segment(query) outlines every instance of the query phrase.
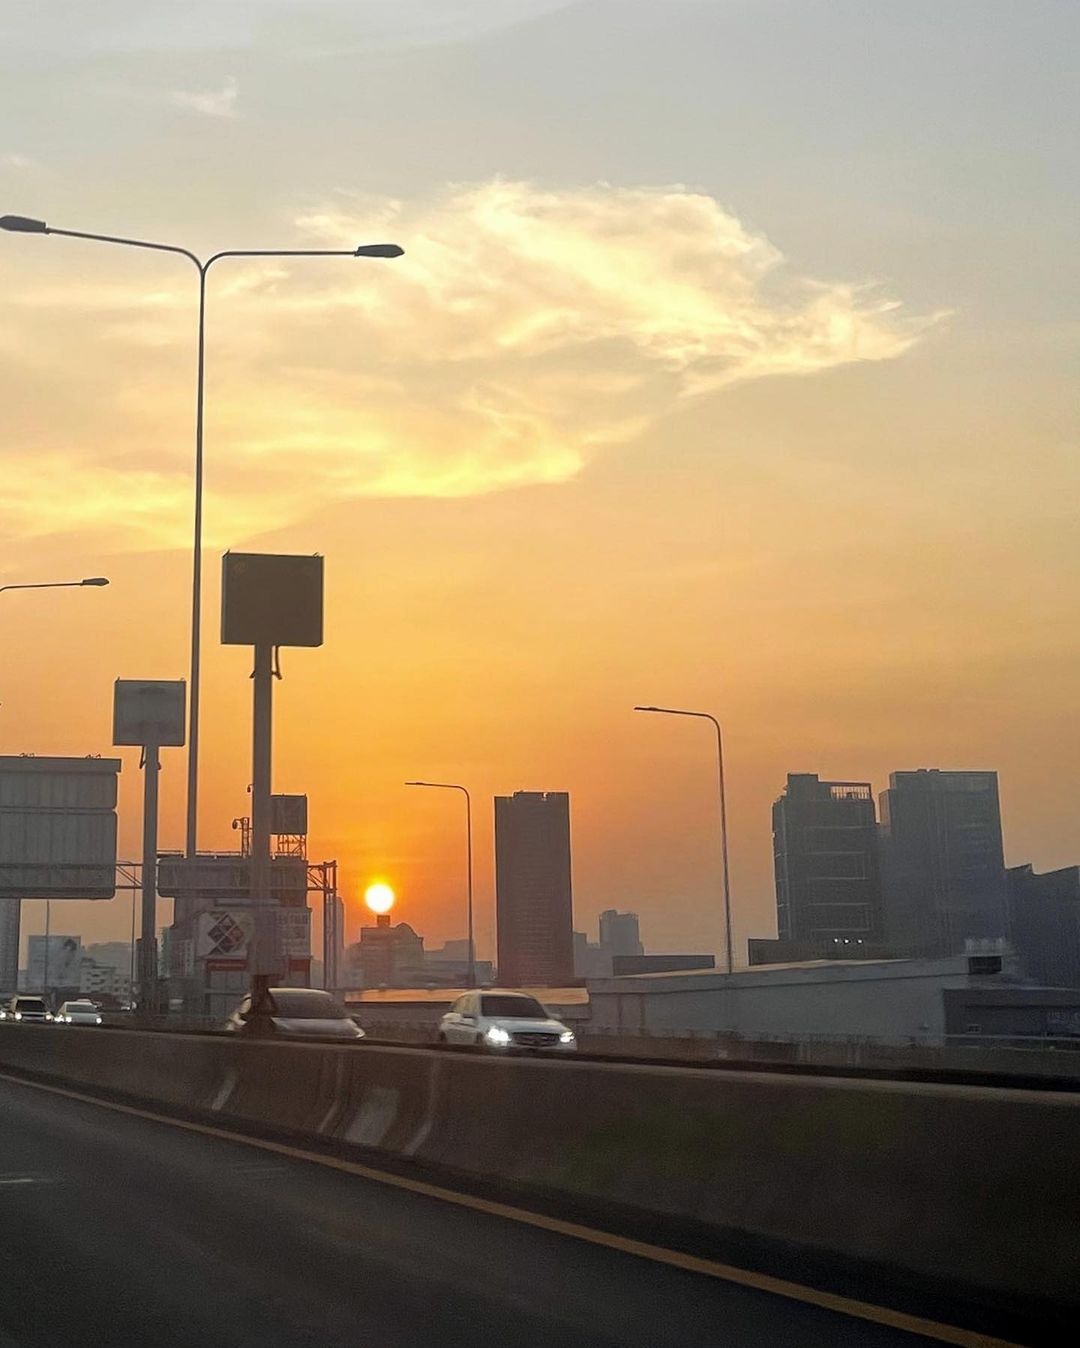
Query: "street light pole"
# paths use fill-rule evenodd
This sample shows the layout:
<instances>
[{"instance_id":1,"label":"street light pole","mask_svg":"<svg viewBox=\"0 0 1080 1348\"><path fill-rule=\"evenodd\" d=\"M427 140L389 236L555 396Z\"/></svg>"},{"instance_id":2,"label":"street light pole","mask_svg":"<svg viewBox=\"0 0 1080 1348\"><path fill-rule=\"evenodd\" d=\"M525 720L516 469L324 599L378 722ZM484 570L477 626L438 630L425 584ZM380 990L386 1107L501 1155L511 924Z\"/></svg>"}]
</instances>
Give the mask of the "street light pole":
<instances>
[{"instance_id":1,"label":"street light pole","mask_svg":"<svg viewBox=\"0 0 1080 1348\"><path fill-rule=\"evenodd\" d=\"M729 869L725 781L722 731L719 721L710 713L654 706L634 706L634 711L691 717L710 721L715 730L717 750L721 850L722 858L722 888L725 928L726 970L729 974L733 972L733 947Z\"/></svg>"},{"instance_id":2,"label":"street light pole","mask_svg":"<svg viewBox=\"0 0 1080 1348\"><path fill-rule=\"evenodd\" d=\"M466 985L470 989L476 987L475 962L473 868L473 857L471 797L467 788L459 784L422 781L409 781L405 786L455 790L460 792L465 796L466 810L467 857L467 937L468 953Z\"/></svg>"},{"instance_id":3,"label":"street light pole","mask_svg":"<svg viewBox=\"0 0 1080 1348\"><path fill-rule=\"evenodd\" d=\"M8 584L0 585L0 591L54 588L81 587L101 587L109 585L109 580L104 577L91 577L75 581L35 583Z\"/></svg>"},{"instance_id":4,"label":"street light pole","mask_svg":"<svg viewBox=\"0 0 1080 1348\"><path fill-rule=\"evenodd\" d=\"M188 734L188 751L185 853L190 860L197 854L198 765L200 741L201 597L202 589L203 455L204 426L206 281L208 272L215 262L228 258L273 258L348 257L393 258L403 256L404 250L396 244L361 245L353 249L333 250L267 250L249 249L220 251L203 260L189 250L180 246L138 239L54 228L43 221L21 216L7 215L0 218L0 229L11 232L50 235L169 253L186 258L195 266L199 279L194 485L194 509Z\"/></svg>"}]
</instances>

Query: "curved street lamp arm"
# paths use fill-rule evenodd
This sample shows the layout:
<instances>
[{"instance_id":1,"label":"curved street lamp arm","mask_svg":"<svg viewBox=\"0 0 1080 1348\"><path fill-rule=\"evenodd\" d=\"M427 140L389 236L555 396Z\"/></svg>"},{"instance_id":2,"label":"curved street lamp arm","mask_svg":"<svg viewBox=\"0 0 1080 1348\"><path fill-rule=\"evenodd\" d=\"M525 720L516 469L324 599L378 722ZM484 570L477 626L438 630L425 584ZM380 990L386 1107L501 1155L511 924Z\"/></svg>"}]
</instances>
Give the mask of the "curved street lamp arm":
<instances>
[{"instance_id":1,"label":"curved street lamp arm","mask_svg":"<svg viewBox=\"0 0 1080 1348\"><path fill-rule=\"evenodd\" d=\"M732 927L726 796L722 730L719 720L710 713L683 709L639 705L634 707L634 711L675 715L707 720L713 725L716 734L722 870L722 885L724 906L725 946L727 973L732 973L734 968L733 938Z\"/></svg>"},{"instance_id":2,"label":"curved street lamp arm","mask_svg":"<svg viewBox=\"0 0 1080 1348\"><path fill-rule=\"evenodd\" d=\"M403 255L404 250L395 245L363 245L353 249L238 249L222 250L211 255L201 267L205 273L216 261L226 258L261 258L320 257L393 257Z\"/></svg>"},{"instance_id":3,"label":"curved street lamp arm","mask_svg":"<svg viewBox=\"0 0 1080 1348\"><path fill-rule=\"evenodd\" d=\"M132 247L155 251L173 253L187 258L202 272L203 264L197 256L189 250L180 246L130 238L56 228L47 226L42 232L47 234Z\"/></svg>"}]
</instances>

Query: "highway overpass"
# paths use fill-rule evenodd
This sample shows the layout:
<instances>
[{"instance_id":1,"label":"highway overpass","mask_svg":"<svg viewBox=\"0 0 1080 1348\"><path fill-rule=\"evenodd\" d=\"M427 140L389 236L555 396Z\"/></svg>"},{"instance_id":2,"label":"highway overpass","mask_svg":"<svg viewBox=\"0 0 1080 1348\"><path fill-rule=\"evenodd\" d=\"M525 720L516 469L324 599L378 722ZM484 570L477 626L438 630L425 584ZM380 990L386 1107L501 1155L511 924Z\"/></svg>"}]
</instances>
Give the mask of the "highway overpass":
<instances>
[{"instance_id":1,"label":"highway overpass","mask_svg":"<svg viewBox=\"0 0 1080 1348\"><path fill-rule=\"evenodd\" d=\"M510 1060L431 1050L244 1043L221 1037L0 1026L0 1226L3 1236L0 1348L108 1344L338 1345L509 1344L774 1345L1059 1343L1075 1312L1075 1140L1080 1095L798 1078L607 1064ZM946 1177L957 1156L967 1155L976 1174Z\"/></svg>"}]
</instances>

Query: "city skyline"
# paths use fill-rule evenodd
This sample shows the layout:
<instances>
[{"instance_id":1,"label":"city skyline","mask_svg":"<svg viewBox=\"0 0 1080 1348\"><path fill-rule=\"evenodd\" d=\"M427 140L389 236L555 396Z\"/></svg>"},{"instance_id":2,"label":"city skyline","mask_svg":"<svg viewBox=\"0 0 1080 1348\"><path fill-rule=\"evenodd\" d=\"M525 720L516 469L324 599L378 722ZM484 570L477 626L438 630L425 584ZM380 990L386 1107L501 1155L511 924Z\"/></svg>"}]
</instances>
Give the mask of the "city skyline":
<instances>
[{"instance_id":1,"label":"city skyline","mask_svg":"<svg viewBox=\"0 0 1080 1348\"><path fill-rule=\"evenodd\" d=\"M273 788L311 796L311 855L340 859L352 931L366 882L386 874L400 891L399 915L435 940L461 936L461 843L440 802L399 787L417 775L467 782L478 800L520 789L564 789L574 797L574 882L579 924L612 906L638 911L654 949L722 949L713 765L696 731L630 715L639 700L709 709L725 726L736 952L774 926L768 809L788 771L872 780L927 764L1000 773L1007 863L1047 871L1075 864L1076 716L1075 412L1068 389L1076 125L1061 116L1078 19L1059 4L987 4L980 25L919 1L873 18L806 6L685 4L675 25L646 4L438 6L403 0L362 25L346 4L200 7L180 28L168 5L116 2L106 22L21 6L1 61L0 208L76 228L136 233L194 247L333 245L393 235L408 251L391 269L242 265L214 280L208 334L202 845L227 849L248 803L249 657L217 646L217 559L227 547L326 555L327 646L284 654ZM194 282L177 264L50 238L1 235L0 389L7 413L2 584L107 574L108 589L1 596L0 740L6 753L109 754L113 678L183 678L187 669ZM184 751L162 751L162 847L183 846ZM493 949L494 875L490 823L477 812L477 946ZM136 752L123 751L121 852L137 854L140 786ZM71 919L87 940L127 936L125 895ZM23 935L42 930L39 904L27 904Z\"/></svg>"}]
</instances>

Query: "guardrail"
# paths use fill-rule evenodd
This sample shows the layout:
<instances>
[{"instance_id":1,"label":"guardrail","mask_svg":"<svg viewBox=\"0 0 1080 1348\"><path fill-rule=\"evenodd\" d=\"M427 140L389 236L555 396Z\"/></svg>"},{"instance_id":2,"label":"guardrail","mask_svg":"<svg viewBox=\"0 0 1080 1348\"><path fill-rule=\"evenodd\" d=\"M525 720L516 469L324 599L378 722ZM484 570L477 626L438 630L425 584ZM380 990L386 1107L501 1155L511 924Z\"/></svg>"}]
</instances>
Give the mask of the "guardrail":
<instances>
[{"instance_id":1,"label":"guardrail","mask_svg":"<svg viewBox=\"0 0 1080 1348\"><path fill-rule=\"evenodd\" d=\"M460 1180L587 1204L695 1234L695 1240L729 1252L733 1242L794 1253L808 1267L816 1260L843 1261L1018 1315L1066 1322L1080 1310L1080 1249L1075 1218L1080 1209L1080 1095L1047 1090L1029 1091L607 1062L521 1058L405 1047L258 1042L221 1035L189 1035L0 1025L0 1068L49 1078L220 1121L228 1126L309 1139L390 1161L418 1163Z\"/></svg>"}]
</instances>

